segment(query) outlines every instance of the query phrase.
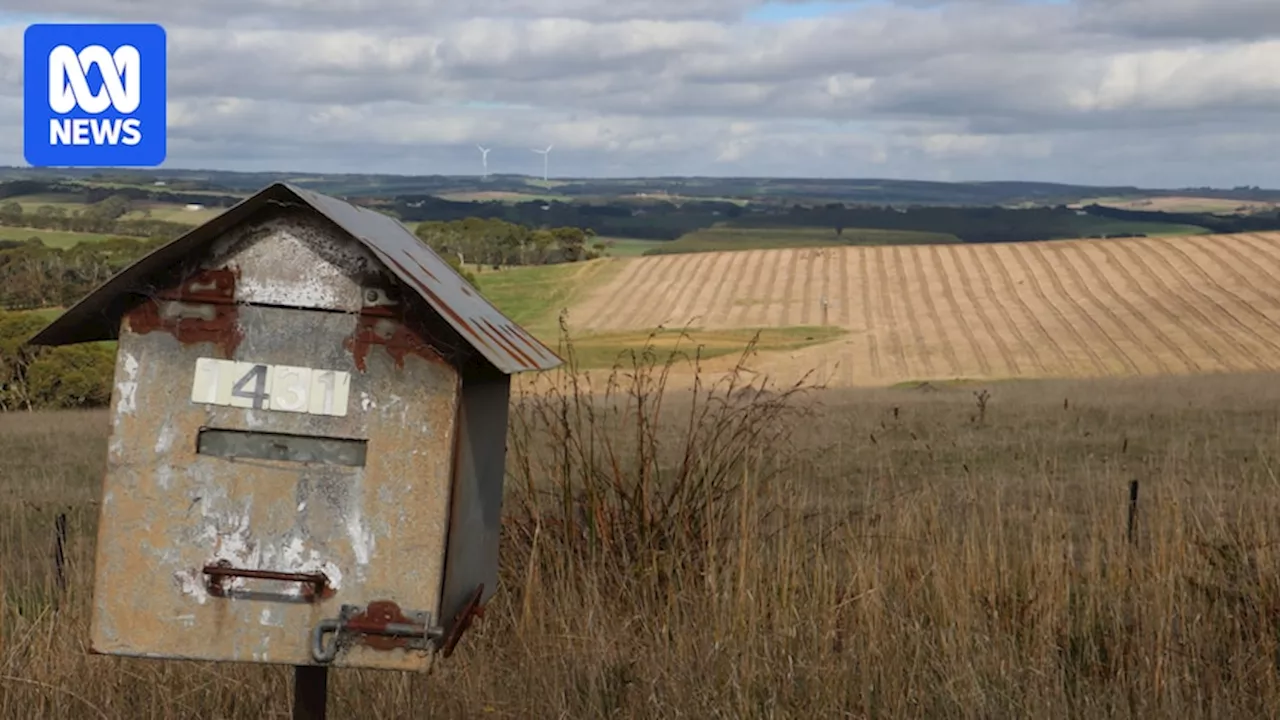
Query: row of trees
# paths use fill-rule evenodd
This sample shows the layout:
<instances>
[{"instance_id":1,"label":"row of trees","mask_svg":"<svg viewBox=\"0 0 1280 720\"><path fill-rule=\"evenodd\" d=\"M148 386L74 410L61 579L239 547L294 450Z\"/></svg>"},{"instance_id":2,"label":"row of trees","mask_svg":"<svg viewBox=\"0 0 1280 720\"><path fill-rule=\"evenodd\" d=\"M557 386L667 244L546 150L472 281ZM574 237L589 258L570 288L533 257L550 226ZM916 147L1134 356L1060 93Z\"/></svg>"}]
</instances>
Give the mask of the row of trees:
<instances>
[{"instance_id":1,"label":"row of trees","mask_svg":"<svg viewBox=\"0 0 1280 720\"><path fill-rule=\"evenodd\" d=\"M115 357L114 343L100 342L52 348L31 347L24 343L44 326L48 318L37 313L12 313L0 311L0 411L47 408L80 408L103 407L109 404Z\"/></svg>"},{"instance_id":2,"label":"row of trees","mask_svg":"<svg viewBox=\"0 0 1280 720\"><path fill-rule=\"evenodd\" d=\"M50 248L36 238L25 241L0 241L0 309L21 310L66 306L74 302L146 253L163 243L163 239L142 240L137 238L118 237L95 243L80 243L68 249Z\"/></svg>"},{"instance_id":3,"label":"row of trees","mask_svg":"<svg viewBox=\"0 0 1280 720\"><path fill-rule=\"evenodd\" d=\"M77 209L69 209L60 205L41 205L28 210L14 200L0 202L0 225L54 231L108 234L134 237L171 239L190 229L189 225L150 218L148 210L143 210L140 217L123 218L131 209L131 201L122 196L114 195L96 203Z\"/></svg>"},{"instance_id":4,"label":"row of trees","mask_svg":"<svg viewBox=\"0 0 1280 720\"><path fill-rule=\"evenodd\" d=\"M416 233L421 240L441 255L456 261L455 268L469 264L490 266L496 269L506 266L556 264L594 259L602 255L605 248L604 243L595 240L595 231L576 227L532 228L498 219L469 217L461 220L424 222L417 226Z\"/></svg>"}]
</instances>

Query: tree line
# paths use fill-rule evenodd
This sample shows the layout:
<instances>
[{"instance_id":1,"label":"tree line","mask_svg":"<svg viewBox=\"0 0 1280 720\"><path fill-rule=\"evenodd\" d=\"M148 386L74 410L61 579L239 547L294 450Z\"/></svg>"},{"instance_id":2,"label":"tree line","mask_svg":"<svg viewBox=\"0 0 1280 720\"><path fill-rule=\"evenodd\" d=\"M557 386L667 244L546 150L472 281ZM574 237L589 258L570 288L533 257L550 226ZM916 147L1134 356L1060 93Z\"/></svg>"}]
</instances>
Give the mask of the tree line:
<instances>
[{"instance_id":1,"label":"tree line","mask_svg":"<svg viewBox=\"0 0 1280 720\"><path fill-rule=\"evenodd\" d=\"M115 359L115 342L99 342L50 348L29 346L25 343L50 320L46 313L16 313L0 311L0 411L104 407L109 404Z\"/></svg>"},{"instance_id":2,"label":"tree line","mask_svg":"<svg viewBox=\"0 0 1280 720\"><path fill-rule=\"evenodd\" d=\"M535 228L494 218L467 217L459 220L421 222L414 231L420 239L439 254L456 261L455 267L470 264L492 267L557 264L594 259L602 255L605 247L592 230L568 226Z\"/></svg>"},{"instance_id":3,"label":"tree line","mask_svg":"<svg viewBox=\"0 0 1280 720\"><path fill-rule=\"evenodd\" d=\"M131 237L172 239L191 229L189 225L150 218L148 210L142 210L141 217L127 218L122 217L131 211L131 201L120 195L114 195L79 209L69 210L63 206L50 204L37 206L33 209L24 209L22 205L12 200L0 202L0 225L38 230L106 234Z\"/></svg>"}]
</instances>

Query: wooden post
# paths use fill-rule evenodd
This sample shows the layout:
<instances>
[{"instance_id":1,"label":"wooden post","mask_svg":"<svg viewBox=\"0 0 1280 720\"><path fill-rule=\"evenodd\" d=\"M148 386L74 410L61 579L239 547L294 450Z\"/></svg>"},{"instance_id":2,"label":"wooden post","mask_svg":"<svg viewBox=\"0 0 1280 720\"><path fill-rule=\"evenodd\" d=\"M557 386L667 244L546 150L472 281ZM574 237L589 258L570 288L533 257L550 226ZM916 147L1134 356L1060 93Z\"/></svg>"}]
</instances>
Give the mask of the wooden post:
<instances>
[{"instance_id":1,"label":"wooden post","mask_svg":"<svg viewBox=\"0 0 1280 720\"><path fill-rule=\"evenodd\" d=\"M1139 480L1132 480L1129 485L1129 500L1127 526L1127 540L1131 545L1135 543L1135 531L1136 517L1138 506Z\"/></svg>"},{"instance_id":2,"label":"wooden post","mask_svg":"<svg viewBox=\"0 0 1280 720\"><path fill-rule=\"evenodd\" d=\"M325 720L327 699L327 678L328 668L321 666L295 666L293 701L293 720Z\"/></svg>"},{"instance_id":3,"label":"wooden post","mask_svg":"<svg viewBox=\"0 0 1280 720\"><path fill-rule=\"evenodd\" d=\"M55 536L54 559L56 574L56 580L59 591L66 591L66 570L65 547L67 539L67 517L65 513L59 513L55 519Z\"/></svg>"}]
</instances>

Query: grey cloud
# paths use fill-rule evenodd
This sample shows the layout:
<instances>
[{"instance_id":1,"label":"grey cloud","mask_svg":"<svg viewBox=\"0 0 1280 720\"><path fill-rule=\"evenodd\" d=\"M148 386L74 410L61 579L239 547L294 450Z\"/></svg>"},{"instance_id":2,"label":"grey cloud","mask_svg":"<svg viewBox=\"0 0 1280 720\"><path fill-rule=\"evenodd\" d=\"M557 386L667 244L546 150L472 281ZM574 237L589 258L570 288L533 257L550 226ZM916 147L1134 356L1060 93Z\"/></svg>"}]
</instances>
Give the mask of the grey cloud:
<instances>
[{"instance_id":1,"label":"grey cloud","mask_svg":"<svg viewBox=\"0 0 1280 720\"><path fill-rule=\"evenodd\" d=\"M860 6L829 18L768 23L734 22L754 0L669 0L629 5L588 0L429 3L325 1L277 0L161 4L152 0L102 5L81 0L54 0L53 9L92 11L98 17L162 20L170 31L171 165L421 172L473 171L475 142L496 146L491 162L517 172L539 173L541 163L528 149L555 142L552 173L856 175L969 179L995 178L1197 184L1214 177L1260 182L1256 159L1277 148L1266 133L1280 105L1280 43L1220 33L1227 41L1180 40L1171 28L1209 12L1204 2L1161 0L1168 13L1139 28L1149 0L1079 0L1069 5L1024 4L1011 0L960 0ZM0 27L0 130L18 126L20 27ZM1247 13L1263 28L1280 10L1248 0L1219 0ZM20 139L0 134L0 162L20 162ZM5 10L49 11L49 0L10 0Z\"/></svg>"},{"instance_id":2,"label":"grey cloud","mask_svg":"<svg viewBox=\"0 0 1280 720\"><path fill-rule=\"evenodd\" d=\"M1280 3L1273 0L1079 0L1081 27L1126 36L1172 39L1218 40L1267 38L1280 34Z\"/></svg>"}]
</instances>

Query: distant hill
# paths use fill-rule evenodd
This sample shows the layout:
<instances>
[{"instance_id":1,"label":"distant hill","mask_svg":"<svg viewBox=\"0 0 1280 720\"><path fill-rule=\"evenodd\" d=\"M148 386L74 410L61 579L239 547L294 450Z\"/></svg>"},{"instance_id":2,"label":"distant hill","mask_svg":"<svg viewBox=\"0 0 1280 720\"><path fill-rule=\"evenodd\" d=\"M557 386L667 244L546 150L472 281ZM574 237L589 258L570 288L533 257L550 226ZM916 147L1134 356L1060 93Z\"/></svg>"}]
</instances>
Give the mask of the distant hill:
<instances>
[{"instance_id":1,"label":"distant hill","mask_svg":"<svg viewBox=\"0 0 1280 720\"><path fill-rule=\"evenodd\" d=\"M457 176L410 176L375 174L323 174L292 172L236 172L163 168L140 170L0 167L0 181L22 179L50 181L64 179L140 187L167 188L173 192L249 193L275 181L286 181L327 193L346 196L391 197L406 195L462 196L479 193L492 197L514 194L516 199L554 196L581 202L596 198L606 201L628 196L637 200L678 201L684 198L786 203L842 203L884 205L984 206L1053 205L1080 203L1101 198L1136 200L1147 198L1202 198L1255 203L1280 203L1280 190L1255 187L1154 189L1129 186L1095 186L1023 181L945 182L865 178L855 179L799 179L732 177L566 178L544 181L525 175Z\"/></svg>"}]
</instances>

